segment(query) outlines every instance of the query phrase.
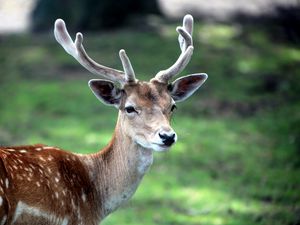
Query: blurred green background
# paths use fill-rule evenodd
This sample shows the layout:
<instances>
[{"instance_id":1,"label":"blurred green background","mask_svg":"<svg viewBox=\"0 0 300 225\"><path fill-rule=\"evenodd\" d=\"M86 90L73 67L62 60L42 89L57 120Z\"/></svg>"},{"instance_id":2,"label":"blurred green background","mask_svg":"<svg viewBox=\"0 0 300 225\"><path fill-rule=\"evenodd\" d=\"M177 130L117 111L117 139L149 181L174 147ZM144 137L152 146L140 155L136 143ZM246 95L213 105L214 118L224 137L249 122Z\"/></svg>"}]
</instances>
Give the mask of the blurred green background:
<instances>
[{"instance_id":1,"label":"blurred green background","mask_svg":"<svg viewBox=\"0 0 300 225\"><path fill-rule=\"evenodd\" d=\"M291 7L277 7L274 14L253 16L238 12L229 20L212 19L190 10L195 17L194 43L195 47L193 58L182 75L198 72L205 72L210 76L201 89L184 103L179 104L172 123L179 137L178 143L167 153L155 154L154 164L142 182L133 198L104 221L103 225L118 224L131 225L176 224L195 225L252 224L293 225L300 224L300 66L299 5ZM51 16L61 17L70 23L72 38L80 27L84 31L84 45L91 57L102 64L118 69L122 68L117 54L120 48L126 49L139 79L150 80L159 70L167 68L174 63L180 53L175 28L182 22L177 18L171 19L158 9L148 11L139 9L135 12L128 11L120 25L104 26L100 19L102 10L105 1L99 1L99 8L90 16L94 22L90 27L82 22L86 11L75 5L68 10L56 11L61 8L56 1L38 1L32 13L33 21L40 19L36 28L33 22L31 32L0 35L0 146L42 143L60 147L74 152L89 153L99 150L109 141L115 125L117 109L100 104L86 85L89 79L96 78L83 68L56 43L51 30L45 28L54 22ZM38 9L39 4L46 4L46 10ZM44 31L37 33L43 21ZM99 18L98 25L95 18Z\"/></svg>"}]
</instances>

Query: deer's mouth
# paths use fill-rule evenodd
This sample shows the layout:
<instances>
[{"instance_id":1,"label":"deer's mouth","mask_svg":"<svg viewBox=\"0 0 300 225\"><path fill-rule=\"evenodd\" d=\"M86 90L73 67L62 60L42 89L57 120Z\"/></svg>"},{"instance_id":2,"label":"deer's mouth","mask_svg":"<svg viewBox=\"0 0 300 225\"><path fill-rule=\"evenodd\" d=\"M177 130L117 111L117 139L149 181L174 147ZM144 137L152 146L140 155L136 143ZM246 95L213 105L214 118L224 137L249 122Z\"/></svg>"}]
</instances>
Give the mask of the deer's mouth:
<instances>
[{"instance_id":1,"label":"deer's mouth","mask_svg":"<svg viewBox=\"0 0 300 225\"><path fill-rule=\"evenodd\" d=\"M155 144L157 143L153 144L153 147L152 147L154 151L160 152L167 151L169 150L172 145L160 144Z\"/></svg>"}]
</instances>

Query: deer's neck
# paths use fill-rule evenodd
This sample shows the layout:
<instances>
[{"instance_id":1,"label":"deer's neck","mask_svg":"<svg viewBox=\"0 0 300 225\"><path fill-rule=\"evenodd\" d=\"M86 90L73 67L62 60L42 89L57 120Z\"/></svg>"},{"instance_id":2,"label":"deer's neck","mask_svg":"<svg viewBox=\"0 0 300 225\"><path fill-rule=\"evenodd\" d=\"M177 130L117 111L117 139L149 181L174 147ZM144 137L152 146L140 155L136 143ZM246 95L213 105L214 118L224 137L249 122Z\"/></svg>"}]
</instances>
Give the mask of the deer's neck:
<instances>
[{"instance_id":1,"label":"deer's neck","mask_svg":"<svg viewBox=\"0 0 300 225\"><path fill-rule=\"evenodd\" d=\"M92 155L87 156L86 161L85 159L90 175L90 177L96 188L95 195L99 204L100 217L104 217L117 208L123 203L127 201L135 192L141 180L151 165L153 160L153 155L152 150L144 148L137 144L129 137L125 133L119 119L111 142L100 152Z\"/></svg>"}]
</instances>

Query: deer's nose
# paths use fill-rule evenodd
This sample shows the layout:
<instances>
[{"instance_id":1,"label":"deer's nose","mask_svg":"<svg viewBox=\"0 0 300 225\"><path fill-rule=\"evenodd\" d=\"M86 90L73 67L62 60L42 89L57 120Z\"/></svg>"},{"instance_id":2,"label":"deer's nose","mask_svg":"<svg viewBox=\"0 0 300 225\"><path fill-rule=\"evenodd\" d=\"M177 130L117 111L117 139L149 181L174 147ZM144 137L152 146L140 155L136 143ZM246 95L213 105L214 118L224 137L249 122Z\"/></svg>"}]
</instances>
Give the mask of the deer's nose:
<instances>
[{"instance_id":1,"label":"deer's nose","mask_svg":"<svg viewBox=\"0 0 300 225\"><path fill-rule=\"evenodd\" d=\"M176 134L173 132L165 133L167 132L161 132L160 131L159 136L161 139L164 145L169 146L170 146L175 142Z\"/></svg>"}]
</instances>

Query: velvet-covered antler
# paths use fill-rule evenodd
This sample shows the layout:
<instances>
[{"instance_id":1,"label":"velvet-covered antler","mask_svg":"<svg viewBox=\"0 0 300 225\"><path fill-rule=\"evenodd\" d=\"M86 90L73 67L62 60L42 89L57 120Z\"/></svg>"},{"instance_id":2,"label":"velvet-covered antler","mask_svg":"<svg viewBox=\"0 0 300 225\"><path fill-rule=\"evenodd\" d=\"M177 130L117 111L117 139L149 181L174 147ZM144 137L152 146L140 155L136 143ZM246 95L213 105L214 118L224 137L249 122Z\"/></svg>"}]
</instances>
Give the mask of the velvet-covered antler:
<instances>
[{"instance_id":1,"label":"velvet-covered antler","mask_svg":"<svg viewBox=\"0 0 300 225\"><path fill-rule=\"evenodd\" d=\"M55 23L54 32L55 37L57 41L58 41L68 54L72 55L78 62L88 70L93 73L104 77L110 80L118 82L122 84L134 82L136 81L134 71L131 65L130 61L125 52L125 50L120 50L119 55L125 72L119 70L113 69L99 64L89 57L86 52L82 44L83 40L83 35L79 31L76 35L75 43L71 38L66 28L65 22L61 19L57 19Z\"/></svg>"},{"instance_id":2,"label":"velvet-covered antler","mask_svg":"<svg viewBox=\"0 0 300 225\"><path fill-rule=\"evenodd\" d=\"M190 60L193 53L193 42L192 38L193 26L193 17L190 15L186 15L183 20L183 26L181 27L177 27L176 31L179 33L179 38L178 38L181 51L181 53L179 57L175 63L169 68L165 70L158 72L154 79L158 80L159 82L166 83L174 76L180 73L186 66Z\"/></svg>"}]
</instances>

